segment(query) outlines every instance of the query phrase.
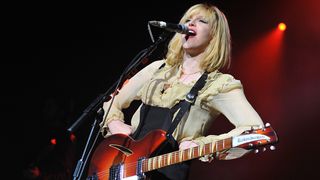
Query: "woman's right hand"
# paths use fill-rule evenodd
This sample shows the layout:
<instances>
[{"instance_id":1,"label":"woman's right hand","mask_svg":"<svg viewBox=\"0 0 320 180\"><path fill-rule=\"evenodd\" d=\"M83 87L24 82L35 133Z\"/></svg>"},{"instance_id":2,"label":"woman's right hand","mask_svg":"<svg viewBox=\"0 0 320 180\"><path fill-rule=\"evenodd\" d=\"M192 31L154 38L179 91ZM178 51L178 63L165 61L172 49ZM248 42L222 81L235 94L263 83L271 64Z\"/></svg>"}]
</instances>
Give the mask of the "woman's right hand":
<instances>
[{"instance_id":1,"label":"woman's right hand","mask_svg":"<svg viewBox=\"0 0 320 180\"><path fill-rule=\"evenodd\" d=\"M125 124L123 121L119 120L112 120L112 121L108 123L108 127L111 134L115 134L120 133L124 134L129 135L133 132L133 130L132 126Z\"/></svg>"}]
</instances>

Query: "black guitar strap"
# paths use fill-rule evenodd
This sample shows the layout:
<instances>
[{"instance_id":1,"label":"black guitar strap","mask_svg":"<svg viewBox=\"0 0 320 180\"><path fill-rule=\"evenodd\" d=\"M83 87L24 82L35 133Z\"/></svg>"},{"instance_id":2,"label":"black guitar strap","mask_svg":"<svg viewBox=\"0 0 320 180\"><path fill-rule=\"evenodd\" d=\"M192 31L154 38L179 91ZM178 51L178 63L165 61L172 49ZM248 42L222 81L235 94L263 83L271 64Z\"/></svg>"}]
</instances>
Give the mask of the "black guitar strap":
<instances>
[{"instance_id":1,"label":"black guitar strap","mask_svg":"<svg viewBox=\"0 0 320 180\"><path fill-rule=\"evenodd\" d=\"M132 136L135 140L144 137L146 133L153 129L162 129L166 130L167 138L171 144L175 147L175 141L172 135L178 124L181 120L185 113L190 110L191 105L195 103L198 93L198 91L202 89L205 85L208 74L207 72L204 72L191 89L189 93L186 95L185 99L180 101L180 102L170 109L166 108L157 107L144 104L141 108L140 117L140 122L135 132ZM179 110L173 121L171 116L178 110ZM154 121L154 117L151 117L156 114L154 113L158 114L156 118L160 121ZM160 69L164 67L165 63L158 68ZM150 121L149 123L145 123L145 121Z\"/></svg>"},{"instance_id":2,"label":"black guitar strap","mask_svg":"<svg viewBox=\"0 0 320 180\"><path fill-rule=\"evenodd\" d=\"M182 118L185 113L190 110L191 105L193 105L196 100L198 93L198 91L202 89L204 86L209 73L205 72L202 75L195 84L190 91L186 96L185 100L184 100L180 102L181 104L179 111L176 116L167 132L167 137L173 138L171 136L175 129L178 124Z\"/></svg>"}]
</instances>

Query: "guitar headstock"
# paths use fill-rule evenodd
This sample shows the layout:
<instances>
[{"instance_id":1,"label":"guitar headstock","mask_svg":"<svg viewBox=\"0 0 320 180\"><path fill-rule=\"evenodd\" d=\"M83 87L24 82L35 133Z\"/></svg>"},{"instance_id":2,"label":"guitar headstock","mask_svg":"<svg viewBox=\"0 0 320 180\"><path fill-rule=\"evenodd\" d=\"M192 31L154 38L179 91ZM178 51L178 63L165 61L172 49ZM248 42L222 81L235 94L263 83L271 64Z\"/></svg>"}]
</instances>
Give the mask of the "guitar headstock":
<instances>
[{"instance_id":1,"label":"guitar headstock","mask_svg":"<svg viewBox=\"0 0 320 180\"><path fill-rule=\"evenodd\" d=\"M258 148L262 147L262 151L263 151L267 150L266 146L269 146L270 150L275 150L275 146L272 145L278 142L278 138L276 133L269 123L266 123L264 127L261 127L257 129L253 129L246 131L240 135L232 138L232 147L237 147L247 149L255 149L254 153L256 153L260 152Z\"/></svg>"}]
</instances>

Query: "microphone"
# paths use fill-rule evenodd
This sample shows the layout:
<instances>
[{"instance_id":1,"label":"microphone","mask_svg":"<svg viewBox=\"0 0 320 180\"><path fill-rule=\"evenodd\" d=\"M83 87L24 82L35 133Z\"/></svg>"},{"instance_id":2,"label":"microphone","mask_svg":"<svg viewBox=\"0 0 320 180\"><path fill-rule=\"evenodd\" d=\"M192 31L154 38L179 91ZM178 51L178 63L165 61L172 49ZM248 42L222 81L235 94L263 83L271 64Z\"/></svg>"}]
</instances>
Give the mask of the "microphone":
<instances>
[{"instance_id":1,"label":"microphone","mask_svg":"<svg viewBox=\"0 0 320 180\"><path fill-rule=\"evenodd\" d=\"M149 21L149 25L150 24L154 26L162 28L168 31L175 32L183 34L191 35L195 35L195 32L191 30L189 30L189 29L186 25L180 24L167 23L162 21Z\"/></svg>"}]
</instances>

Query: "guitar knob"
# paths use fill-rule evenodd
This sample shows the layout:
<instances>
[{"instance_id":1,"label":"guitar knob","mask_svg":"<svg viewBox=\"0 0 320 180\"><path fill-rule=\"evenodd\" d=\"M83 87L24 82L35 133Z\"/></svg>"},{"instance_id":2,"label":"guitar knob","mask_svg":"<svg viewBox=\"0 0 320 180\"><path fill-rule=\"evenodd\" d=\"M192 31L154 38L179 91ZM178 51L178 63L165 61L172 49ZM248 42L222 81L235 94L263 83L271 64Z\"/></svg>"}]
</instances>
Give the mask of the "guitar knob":
<instances>
[{"instance_id":1,"label":"guitar knob","mask_svg":"<svg viewBox=\"0 0 320 180\"><path fill-rule=\"evenodd\" d=\"M254 152L255 153L257 154L259 151L258 149L255 149Z\"/></svg>"},{"instance_id":2,"label":"guitar knob","mask_svg":"<svg viewBox=\"0 0 320 180\"><path fill-rule=\"evenodd\" d=\"M270 125L270 123L266 123L265 126L265 127L269 127Z\"/></svg>"},{"instance_id":3,"label":"guitar knob","mask_svg":"<svg viewBox=\"0 0 320 180\"><path fill-rule=\"evenodd\" d=\"M262 150L264 153L266 150L266 148L264 146Z\"/></svg>"},{"instance_id":4,"label":"guitar knob","mask_svg":"<svg viewBox=\"0 0 320 180\"><path fill-rule=\"evenodd\" d=\"M273 146L270 146L270 150L275 150L276 149L275 146L271 145Z\"/></svg>"}]
</instances>

